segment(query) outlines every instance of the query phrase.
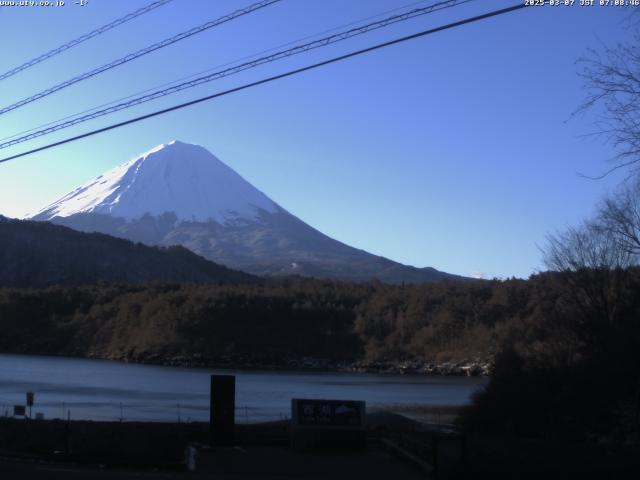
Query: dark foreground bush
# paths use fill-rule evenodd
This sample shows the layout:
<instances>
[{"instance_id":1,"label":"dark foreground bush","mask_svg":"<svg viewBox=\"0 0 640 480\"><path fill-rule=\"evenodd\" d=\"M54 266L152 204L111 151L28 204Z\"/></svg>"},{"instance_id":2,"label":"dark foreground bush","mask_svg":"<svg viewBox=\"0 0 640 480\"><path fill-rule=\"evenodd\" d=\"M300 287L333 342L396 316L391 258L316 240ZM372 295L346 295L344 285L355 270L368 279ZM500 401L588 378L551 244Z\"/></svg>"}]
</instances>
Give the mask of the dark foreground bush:
<instances>
[{"instance_id":1,"label":"dark foreground bush","mask_svg":"<svg viewBox=\"0 0 640 480\"><path fill-rule=\"evenodd\" d=\"M466 413L463 421L467 430L489 434L511 434L524 437L559 438L570 440L581 440L594 435L613 435L621 427L620 422L628 422L630 418L619 415L624 406L635 408L633 383L634 373L627 371L615 361L605 362L585 361L563 366L547 364L530 359L526 360L512 348L507 347L497 356L492 377L485 390L478 393L473 400L473 405Z\"/></svg>"}]
</instances>

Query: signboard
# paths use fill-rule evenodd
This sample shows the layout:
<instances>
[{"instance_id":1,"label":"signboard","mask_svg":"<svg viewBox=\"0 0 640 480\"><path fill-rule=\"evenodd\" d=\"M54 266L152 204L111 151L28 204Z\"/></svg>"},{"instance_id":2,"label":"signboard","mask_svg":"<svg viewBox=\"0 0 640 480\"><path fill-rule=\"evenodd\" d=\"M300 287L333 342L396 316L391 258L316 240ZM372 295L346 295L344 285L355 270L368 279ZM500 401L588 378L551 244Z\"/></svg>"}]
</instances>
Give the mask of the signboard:
<instances>
[{"instance_id":1,"label":"signboard","mask_svg":"<svg viewBox=\"0 0 640 480\"><path fill-rule=\"evenodd\" d=\"M333 400L307 399L292 399L291 447L297 450L304 450L316 448L363 448L366 442L365 419L365 402L361 401Z\"/></svg>"},{"instance_id":2,"label":"signboard","mask_svg":"<svg viewBox=\"0 0 640 480\"><path fill-rule=\"evenodd\" d=\"M364 402L358 401L326 400L310 399L292 399L292 419L297 425L304 426L331 427L352 427L359 428L363 427L365 409Z\"/></svg>"},{"instance_id":3,"label":"signboard","mask_svg":"<svg viewBox=\"0 0 640 480\"><path fill-rule=\"evenodd\" d=\"M14 416L25 416L26 414L26 407L23 405L14 405Z\"/></svg>"},{"instance_id":4,"label":"signboard","mask_svg":"<svg viewBox=\"0 0 640 480\"><path fill-rule=\"evenodd\" d=\"M26 395L26 402L27 406L32 407L34 403L34 393L32 392L27 392Z\"/></svg>"}]
</instances>

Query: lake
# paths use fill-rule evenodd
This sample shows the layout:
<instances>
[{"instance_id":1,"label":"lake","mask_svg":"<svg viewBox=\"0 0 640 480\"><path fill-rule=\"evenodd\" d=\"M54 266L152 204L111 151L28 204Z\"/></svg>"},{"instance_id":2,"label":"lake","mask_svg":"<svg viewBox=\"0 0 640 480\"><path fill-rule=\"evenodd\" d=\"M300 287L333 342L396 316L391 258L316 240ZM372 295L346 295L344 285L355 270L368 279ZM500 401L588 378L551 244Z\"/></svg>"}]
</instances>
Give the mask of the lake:
<instances>
[{"instance_id":1,"label":"lake","mask_svg":"<svg viewBox=\"0 0 640 480\"><path fill-rule=\"evenodd\" d=\"M35 392L33 414L42 413L48 418L66 418L69 412L72 419L169 421L208 421L210 374L236 374L236 421L240 423L276 420L290 416L290 398L313 398L365 400L369 411L379 409L408 412L417 406L456 406L468 404L473 393L484 386L488 380L481 378L431 376L312 372L227 370L223 369L194 369L132 364L111 361L53 357L0 354L0 415L13 415L13 405L24 405L26 391Z\"/></svg>"}]
</instances>

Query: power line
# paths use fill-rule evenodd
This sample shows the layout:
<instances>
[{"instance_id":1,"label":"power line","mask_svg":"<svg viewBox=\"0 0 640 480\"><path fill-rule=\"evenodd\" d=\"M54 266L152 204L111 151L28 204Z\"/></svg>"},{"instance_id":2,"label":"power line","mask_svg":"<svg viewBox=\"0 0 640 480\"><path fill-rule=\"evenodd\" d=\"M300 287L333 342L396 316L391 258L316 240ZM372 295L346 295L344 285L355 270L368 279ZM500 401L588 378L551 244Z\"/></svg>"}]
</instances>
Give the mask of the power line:
<instances>
[{"instance_id":1,"label":"power line","mask_svg":"<svg viewBox=\"0 0 640 480\"><path fill-rule=\"evenodd\" d=\"M313 64L253 82L177 105L104 127L24 152L0 159L0 164L35 153L49 149L131 124L217 98L260 85L265 84L324 66L335 63L380 49L439 32L515 11L527 7L523 2L515 5L451 23L392 40Z\"/></svg>"},{"instance_id":2,"label":"power line","mask_svg":"<svg viewBox=\"0 0 640 480\"><path fill-rule=\"evenodd\" d=\"M77 117L5 142L0 143L0 149L7 148L81 123L126 109L191 88L241 72L256 67L338 42L404 21L437 11L457 6L474 0L447 0L377 21L284 50L232 67L164 89L121 103Z\"/></svg>"},{"instance_id":3,"label":"power line","mask_svg":"<svg viewBox=\"0 0 640 480\"><path fill-rule=\"evenodd\" d=\"M6 107L0 109L0 115L16 109L59 91L77 83L129 62L160 49L222 24L271 5L282 0L263 0L249 6L235 11L229 14L183 32L120 58L102 66L77 76Z\"/></svg>"},{"instance_id":4,"label":"power line","mask_svg":"<svg viewBox=\"0 0 640 480\"><path fill-rule=\"evenodd\" d=\"M214 66L198 72L136 92L107 102L28 129L0 138L0 143L56 124L64 121L129 99L165 87L170 86L212 71L221 68L263 55L291 45L355 25L359 23L391 13L399 11L425 2L428 0L419 0L408 4L388 10L356 20L291 41L230 61L220 64Z\"/></svg>"},{"instance_id":5,"label":"power line","mask_svg":"<svg viewBox=\"0 0 640 480\"><path fill-rule=\"evenodd\" d=\"M50 58L108 31L164 5L175 0L158 0L148 5L126 15L96 29L45 53L31 60L0 75L0 81L10 77Z\"/></svg>"}]
</instances>

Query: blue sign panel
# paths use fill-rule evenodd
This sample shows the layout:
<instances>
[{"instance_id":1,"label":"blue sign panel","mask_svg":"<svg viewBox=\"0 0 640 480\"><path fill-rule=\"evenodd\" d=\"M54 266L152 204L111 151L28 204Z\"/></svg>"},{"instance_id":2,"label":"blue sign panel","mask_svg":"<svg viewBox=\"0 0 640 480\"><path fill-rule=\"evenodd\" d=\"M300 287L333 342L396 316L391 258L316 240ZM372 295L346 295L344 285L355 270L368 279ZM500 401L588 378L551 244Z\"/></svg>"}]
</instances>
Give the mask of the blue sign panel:
<instances>
[{"instance_id":1,"label":"blue sign panel","mask_svg":"<svg viewBox=\"0 0 640 480\"><path fill-rule=\"evenodd\" d=\"M362 427L364 422L365 406L364 402L358 401L328 400L308 399L294 399L292 402L294 423L301 426L353 427L357 428Z\"/></svg>"}]
</instances>

